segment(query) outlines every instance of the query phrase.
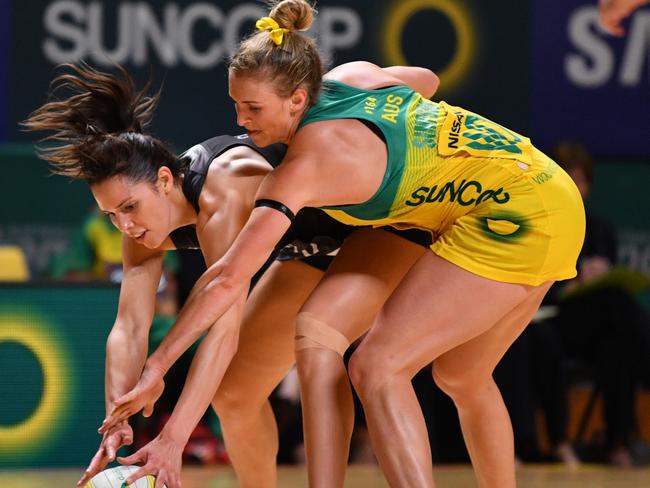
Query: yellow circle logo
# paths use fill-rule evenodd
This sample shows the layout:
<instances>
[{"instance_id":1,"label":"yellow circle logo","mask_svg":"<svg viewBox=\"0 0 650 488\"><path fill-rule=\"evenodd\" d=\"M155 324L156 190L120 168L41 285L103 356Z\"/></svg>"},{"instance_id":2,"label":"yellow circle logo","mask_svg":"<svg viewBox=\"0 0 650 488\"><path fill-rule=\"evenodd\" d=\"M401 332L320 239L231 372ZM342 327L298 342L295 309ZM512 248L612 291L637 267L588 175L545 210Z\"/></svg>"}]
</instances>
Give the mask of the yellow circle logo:
<instances>
[{"instance_id":1,"label":"yellow circle logo","mask_svg":"<svg viewBox=\"0 0 650 488\"><path fill-rule=\"evenodd\" d=\"M70 395L70 373L67 364L65 351L52 332L46 330L39 324L18 315L4 315L0 315L0 342L12 341L21 344L32 352L39 362L43 372L43 391L37 407L29 417L16 425L8 426L0 426L0 455L5 456L19 455L27 453L31 454L48 444L47 440L55 433L63 419Z\"/></svg>"},{"instance_id":2,"label":"yellow circle logo","mask_svg":"<svg viewBox=\"0 0 650 488\"><path fill-rule=\"evenodd\" d=\"M383 47L388 65L410 65L403 51L401 38L406 24L412 16L423 10L435 10L440 12L448 18L456 31L458 42L456 51L449 64L437 73L441 81L441 90L452 90L459 85L471 66L475 43L472 24L469 14L464 7L454 0L406 0L394 2L394 6L388 12L383 38Z\"/></svg>"}]
</instances>

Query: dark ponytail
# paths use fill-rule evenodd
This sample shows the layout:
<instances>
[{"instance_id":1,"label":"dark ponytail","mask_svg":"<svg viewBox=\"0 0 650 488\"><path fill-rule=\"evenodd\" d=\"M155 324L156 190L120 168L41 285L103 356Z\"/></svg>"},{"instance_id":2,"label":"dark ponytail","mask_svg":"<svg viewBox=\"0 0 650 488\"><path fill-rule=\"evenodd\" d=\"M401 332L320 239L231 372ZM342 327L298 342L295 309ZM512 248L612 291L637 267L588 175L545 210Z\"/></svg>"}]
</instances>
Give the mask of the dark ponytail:
<instances>
[{"instance_id":1,"label":"dark ponytail","mask_svg":"<svg viewBox=\"0 0 650 488\"><path fill-rule=\"evenodd\" d=\"M149 83L139 92L125 68L118 65L116 74L103 73L85 64L64 64L58 68L65 71L55 77L51 84L49 101L33 112L22 125L26 131L44 131L52 132L41 141L51 143L38 148L39 157L49 162L53 173L87 181L91 185L119 175L124 176L133 181L156 181L158 169L162 166L168 166L175 177L181 176L182 164L163 142L142 131L150 123L159 99L160 91L151 97L146 94ZM59 98L60 92L65 92L66 96Z\"/></svg>"}]
</instances>

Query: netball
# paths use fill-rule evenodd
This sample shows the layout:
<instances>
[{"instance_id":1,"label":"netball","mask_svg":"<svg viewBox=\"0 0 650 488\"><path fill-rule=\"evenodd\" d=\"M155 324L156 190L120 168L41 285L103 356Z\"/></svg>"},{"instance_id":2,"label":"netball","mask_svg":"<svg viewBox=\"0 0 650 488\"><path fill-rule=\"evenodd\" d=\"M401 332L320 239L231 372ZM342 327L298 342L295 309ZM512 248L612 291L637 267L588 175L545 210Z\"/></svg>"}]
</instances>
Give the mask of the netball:
<instances>
[{"instance_id":1,"label":"netball","mask_svg":"<svg viewBox=\"0 0 650 488\"><path fill-rule=\"evenodd\" d=\"M128 485L125 483L128 477L139 469L139 466L119 466L102 471L94 476L83 488L154 488L155 477L150 475L145 476Z\"/></svg>"}]
</instances>

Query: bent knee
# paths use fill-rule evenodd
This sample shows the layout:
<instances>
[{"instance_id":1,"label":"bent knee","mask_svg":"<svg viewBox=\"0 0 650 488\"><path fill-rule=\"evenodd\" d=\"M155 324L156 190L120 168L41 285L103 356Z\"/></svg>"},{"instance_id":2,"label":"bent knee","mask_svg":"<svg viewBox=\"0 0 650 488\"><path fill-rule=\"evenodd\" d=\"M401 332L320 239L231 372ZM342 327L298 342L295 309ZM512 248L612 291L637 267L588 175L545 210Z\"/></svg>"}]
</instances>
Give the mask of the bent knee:
<instances>
[{"instance_id":1,"label":"bent knee","mask_svg":"<svg viewBox=\"0 0 650 488\"><path fill-rule=\"evenodd\" d=\"M227 416L230 412L234 412L241 403L242 398L238 398L238 396L229 394L221 389L219 389L213 398L212 405L216 412L219 417L223 416Z\"/></svg>"},{"instance_id":2,"label":"bent knee","mask_svg":"<svg viewBox=\"0 0 650 488\"><path fill-rule=\"evenodd\" d=\"M368 397L379 393L395 382L404 381L410 381L410 376L404 372L399 366L386 359L385 354L375 354L361 346L351 357L348 366L348 373L351 381L360 397Z\"/></svg>"},{"instance_id":3,"label":"bent knee","mask_svg":"<svg viewBox=\"0 0 650 488\"><path fill-rule=\"evenodd\" d=\"M261 407L268 399L268 395L256 395L254 389L242 383L236 388L220 388L216 393L212 401L212 405L220 419L225 420L233 416L238 417L244 415L248 412L258 411Z\"/></svg>"},{"instance_id":4,"label":"bent knee","mask_svg":"<svg viewBox=\"0 0 650 488\"><path fill-rule=\"evenodd\" d=\"M332 351L342 357L350 345L350 341L346 336L326 322L318 317L308 312L301 312L297 315L296 322L295 348L296 356L302 351L313 349L323 349Z\"/></svg>"},{"instance_id":5,"label":"bent knee","mask_svg":"<svg viewBox=\"0 0 650 488\"><path fill-rule=\"evenodd\" d=\"M482 394L485 388L490 388L494 383L492 376L492 371L486 372L466 370L459 368L451 368L440 362L434 361L432 369L432 374L434 381L439 388L456 402L475 397Z\"/></svg>"}]
</instances>

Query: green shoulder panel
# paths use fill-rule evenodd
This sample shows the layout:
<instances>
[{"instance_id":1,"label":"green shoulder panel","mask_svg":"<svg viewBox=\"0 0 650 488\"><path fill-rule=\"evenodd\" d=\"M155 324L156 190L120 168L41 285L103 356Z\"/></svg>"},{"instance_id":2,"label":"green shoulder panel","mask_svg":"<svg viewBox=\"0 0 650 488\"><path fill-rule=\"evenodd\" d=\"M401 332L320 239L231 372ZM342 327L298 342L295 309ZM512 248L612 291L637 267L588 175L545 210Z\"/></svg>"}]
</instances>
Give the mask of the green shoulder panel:
<instances>
[{"instance_id":1,"label":"green shoulder panel","mask_svg":"<svg viewBox=\"0 0 650 488\"><path fill-rule=\"evenodd\" d=\"M382 134L388 150L388 164L381 186L372 198L362 204L324 207L328 209L341 210L354 217L366 220L377 220L389 216L405 167L407 144L407 114L412 103L418 103L421 98L417 93L405 86L395 86L372 90L361 89L338 81L326 80L323 84L322 93L317 103L310 109L301 122L300 127L314 122L339 119L357 119L369 122L376 126Z\"/></svg>"}]
</instances>

